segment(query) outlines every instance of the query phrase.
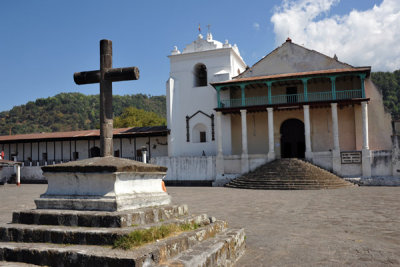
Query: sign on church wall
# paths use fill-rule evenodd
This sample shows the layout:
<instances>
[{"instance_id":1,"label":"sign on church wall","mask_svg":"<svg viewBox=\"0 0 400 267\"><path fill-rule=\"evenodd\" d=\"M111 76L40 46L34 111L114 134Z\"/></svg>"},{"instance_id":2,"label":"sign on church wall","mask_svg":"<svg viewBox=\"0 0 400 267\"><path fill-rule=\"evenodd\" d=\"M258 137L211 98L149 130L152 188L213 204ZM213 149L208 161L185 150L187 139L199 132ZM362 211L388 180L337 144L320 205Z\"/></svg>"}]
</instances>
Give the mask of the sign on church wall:
<instances>
[{"instance_id":1,"label":"sign on church wall","mask_svg":"<svg viewBox=\"0 0 400 267\"><path fill-rule=\"evenodd\" d=\"M362 160L362 156L361 151L350 151L346 152L341 152L341 163L344 164L361 164Z\"/></svg>"}]
</instances>

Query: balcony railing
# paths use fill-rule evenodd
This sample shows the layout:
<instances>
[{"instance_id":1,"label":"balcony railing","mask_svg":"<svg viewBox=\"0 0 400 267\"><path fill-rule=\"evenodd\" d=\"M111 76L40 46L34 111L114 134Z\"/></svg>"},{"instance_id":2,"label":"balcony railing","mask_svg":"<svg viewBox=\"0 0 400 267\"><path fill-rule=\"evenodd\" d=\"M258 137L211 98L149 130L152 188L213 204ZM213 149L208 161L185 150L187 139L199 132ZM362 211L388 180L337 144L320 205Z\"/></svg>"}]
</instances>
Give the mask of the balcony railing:
<instances>
[{"instance_id":1,"label":"balcony railing","mask_svg":"<svg viewBox=\"0 0 400 267\"><path fill-rule=\"evenodd\" d=\"M328 101L349 99L358 98L362 98L362 89L352 90L336 91L334 97L331 91L323 92L315 92L304 94L296 94L276 95L272 95L270 101L267 96L262 96L245 98L220 100L219 107L224 108L236 107L249 106L268 105L281 104L290 104L312 102L319 102Z\"/></svg>"}]
</instances>

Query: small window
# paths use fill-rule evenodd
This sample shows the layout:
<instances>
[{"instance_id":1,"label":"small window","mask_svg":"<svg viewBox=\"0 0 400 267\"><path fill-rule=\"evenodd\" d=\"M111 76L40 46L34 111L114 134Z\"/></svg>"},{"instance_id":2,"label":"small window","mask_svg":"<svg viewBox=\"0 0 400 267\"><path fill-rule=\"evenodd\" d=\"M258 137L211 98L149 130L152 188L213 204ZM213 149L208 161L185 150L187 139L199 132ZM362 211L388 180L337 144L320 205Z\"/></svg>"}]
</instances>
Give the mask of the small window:
<instances>
[{"instance_id":1,"label":"small window","mask_svg":"<svg viewBox=\"0 0 400 267\"><path fill-rule=\"evenodd\" d=\"M200 141L201 143L205 143L206 141L206 132L205 131L201 131L200 134Z\"/></svg>"},{"instance_id":2,"label":"small window","mask_svg":"<svg viewBox=\"0 0 400 267\"><path fill-rule=\"evenodd\" d=\"M78 160L79 158L79 152L73 152L73 158L74 160Z\"/></svg>"},{"instance_id":3,"label":"small window","mask_svg":"<svg viewBox=\"0 0 400 267\"><path fill-rule=\"evenodd\" d=\"M192 140L190 140L194 143L202 143L207 142L207 127L202 123L198 123L193 127L192 134Z\"/></svg>"},{"instance_id":4,"label":"small window","mask_svg":"<svg viewBox=\"0 0 400 267\"><path fill-rule=\"evenodd\" d=\"M141 149L137 149L136 152L136 157L142 157L142 150Z\"/></svg>"},{"instance_id":5,"label":"small window","mask_svg":"<svg viewBox=\"0 0 400 267\"><path fill-rule=\"evenodd\" d=\"M195 85L196 87L207 86L207 69L205 65L200 63L195 66L194 71L195 81Z\"/></svg>"},{"instance_id":6,"label":"small window","mask_svg":"<svg viewBox=\"0 0 400 267\"><path fill-rule=\"evenodd\" d=\"M121 151L118 150L114 151L114 157L120 157L120 152Z\"/></svg>"},{"instance_id":7,"label":"small window","mask_svg":"<svg viewBox=\"0 0 400 267\"><path fill-rule=\"evenodd\" d=\"M48 160L47 153L42 153L42 159L43 161L47 161Z\"/></svg>"}]
</instances>

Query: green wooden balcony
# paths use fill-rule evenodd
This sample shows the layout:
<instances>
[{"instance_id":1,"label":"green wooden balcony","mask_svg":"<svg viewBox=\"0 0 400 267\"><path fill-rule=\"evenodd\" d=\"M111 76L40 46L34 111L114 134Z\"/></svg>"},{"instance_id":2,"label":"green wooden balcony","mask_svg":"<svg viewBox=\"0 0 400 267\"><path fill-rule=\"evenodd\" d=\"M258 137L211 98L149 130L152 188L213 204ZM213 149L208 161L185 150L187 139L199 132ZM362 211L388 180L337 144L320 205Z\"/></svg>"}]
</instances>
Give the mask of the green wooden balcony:
<instances>
[{"instance_id":1,"label":"green wooden balcony","mask_svg":"<svg viewBox=\"0 0 400 267\"><path fill-rule=\"evenodd\" d=\"M332 91L318 92L296 94L276 95L272 95L269 99L268 96L249 97L245 98L229 99L224 99L220 100L218 104L218 108L230 108L235 107L256 106L265 105L288 104L292 104L314 102L324 102L329 101L350 99L359 98L363 98L362 88L355 90L350 90L336 91L333 93Z\"/></svg>"}]
</instances>

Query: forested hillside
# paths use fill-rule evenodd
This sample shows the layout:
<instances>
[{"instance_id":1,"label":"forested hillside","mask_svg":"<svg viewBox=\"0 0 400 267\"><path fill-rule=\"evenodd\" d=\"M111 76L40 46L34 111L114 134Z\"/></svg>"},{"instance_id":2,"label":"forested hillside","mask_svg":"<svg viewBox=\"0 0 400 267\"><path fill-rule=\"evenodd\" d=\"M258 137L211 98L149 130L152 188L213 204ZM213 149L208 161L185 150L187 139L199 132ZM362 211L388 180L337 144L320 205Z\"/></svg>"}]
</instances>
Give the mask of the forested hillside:
<instances>
[{"instance_id":1,"label":"forested hillside","mask_svg":"<svg viewBox=\"0 0 400 267\"><path fill-rule=\"evenodd\" d=\"M16 106L9 111L0 112L0 135L16 134L46 132L79 130L94 129L99 128L99 95L86 95L79 93L62 93L53 97L41 98L33 102L31 101L24 105ZM165 121L166 107L166 100L165 96L149 96L142 94L128 95L123 96L113 95L113 104L114 116L117 117L121 115L126 108L133 107L146 111L156 113L149 116L155 115Z\"/></svg>"},{"instance_id":2,"label":"forested hillside","mask_svg":"<svg viewBox=\"0 0 400 267\"><path fill-rule=\"evenodd\" d=\"M371 73L372 81L377 85L383 96L384 104L387 109L392 115L393 118L400 119L400 101L399 103L400 97L400 70L397 70L393 72L375 72Z\"/></svg>"}]
</instances>

